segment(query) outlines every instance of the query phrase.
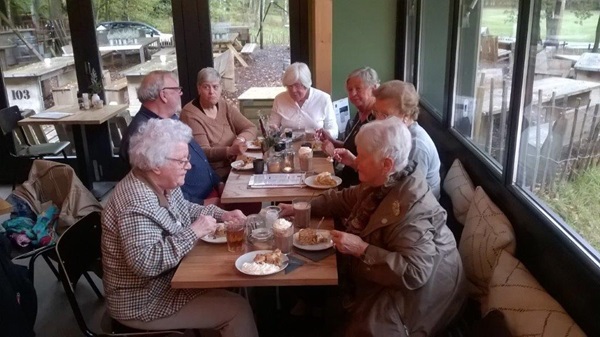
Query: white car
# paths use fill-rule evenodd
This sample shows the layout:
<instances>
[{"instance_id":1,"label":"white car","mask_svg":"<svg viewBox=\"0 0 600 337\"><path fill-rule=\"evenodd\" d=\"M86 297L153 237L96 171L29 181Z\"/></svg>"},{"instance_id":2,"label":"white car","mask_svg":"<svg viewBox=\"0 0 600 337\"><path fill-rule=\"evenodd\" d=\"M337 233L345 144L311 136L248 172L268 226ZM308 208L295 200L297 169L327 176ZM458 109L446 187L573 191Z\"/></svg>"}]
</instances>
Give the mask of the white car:
<instances>
[{"instance_id":1,"label":"white car","mask_svg":"<svg viewBox=\"0 0 600 337\"><path fill-rule=\"evenodd\" d=\"M165 44L170 45L173 43L173 34L163 33L154 27L144 23L132 21L110 21L106 22L100 22L97 26L96 30L99 31L121 29L133 29L144 30L146 37L160 37L161 46Z\"/></svg>"}]
</instances>

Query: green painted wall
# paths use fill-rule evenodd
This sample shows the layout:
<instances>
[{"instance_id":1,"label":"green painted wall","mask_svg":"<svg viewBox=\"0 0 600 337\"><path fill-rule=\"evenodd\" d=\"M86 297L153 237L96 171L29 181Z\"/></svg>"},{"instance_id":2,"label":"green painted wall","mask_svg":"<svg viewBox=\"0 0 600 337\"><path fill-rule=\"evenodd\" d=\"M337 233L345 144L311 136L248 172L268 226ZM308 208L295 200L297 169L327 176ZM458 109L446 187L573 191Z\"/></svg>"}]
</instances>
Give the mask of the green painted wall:
<instances>
[{"instance_id":1,"label":"green painted wall","mask_svg":"<svg viewBox=\"0 0 600 337\"><path fill-rule=\"evenodd\" d=\"M347 96L345 89L345 78L352 70L364 66L370 66L377 71L382 81L392 80L394 76L395 53L394 49L395 39L397 0L333 0L333 35L332 58L332 99L336 100Z\"/></svg>"}]
</instances>

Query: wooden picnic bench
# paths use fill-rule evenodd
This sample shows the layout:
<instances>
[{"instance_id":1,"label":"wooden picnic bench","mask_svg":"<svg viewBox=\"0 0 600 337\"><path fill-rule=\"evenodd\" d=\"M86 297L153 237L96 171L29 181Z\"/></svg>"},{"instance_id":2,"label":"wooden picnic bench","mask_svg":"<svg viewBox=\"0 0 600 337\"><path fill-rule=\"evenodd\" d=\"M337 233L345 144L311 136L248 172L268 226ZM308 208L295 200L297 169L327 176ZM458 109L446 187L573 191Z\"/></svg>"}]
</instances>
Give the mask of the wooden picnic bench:
<instances>
[{"instance_id":1,"label":"wooden picnic bench","mask_svg":"<svg viewBox=\"0 0 600 337\"><path fill-rule=\"evenodd\" d=\"M255 49L257 46L257 44L255 43L246 43L243 47L241 51L241 54L252 54Z\"/></svg>"}]
</instances>

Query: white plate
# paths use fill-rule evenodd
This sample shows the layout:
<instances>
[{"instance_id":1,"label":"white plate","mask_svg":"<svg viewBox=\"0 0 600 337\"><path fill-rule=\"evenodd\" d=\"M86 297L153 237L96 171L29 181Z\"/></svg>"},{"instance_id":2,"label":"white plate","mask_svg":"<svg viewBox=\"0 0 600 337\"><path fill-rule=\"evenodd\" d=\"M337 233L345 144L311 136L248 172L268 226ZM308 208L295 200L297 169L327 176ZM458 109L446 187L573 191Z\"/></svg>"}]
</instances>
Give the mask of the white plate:
<instances>
[{"instance_id":1,"label":"white plate","mask_svg":"<svg viewBox=\"0 0 600 337\"><path fill-rule=\"evenodd\" d=\"M298 242L299 233L295 233L293 236L293 245L298 248L305 250L311 251L315 251L324 250L329 248L333 246L333 244L332 240L327 241L329 242L324 242L313 245L303 245ZM321 233L326 232L327 236L331 236L328 230L317 230L317 233Z\"/></svg>"},{"instance_id":2,"label":"white plate","mask_svg":"<svg viewBox=\"0 0 600 337\"><path fill-rule=\"evenodd\" d=\"M328 189L333 188L338 186L342 183L342 179L336 176L332 176L332 180L333 178L336 182L336 186L321 185L316 183L316 175L312 176L306 177L304 181L307 186L318 189Z\"/></svg>"},{"instance_id":3,"label":"white plate","mask_svg":"<svg viewBox=\"0 0 600 337\"><path fill-rule=\"evenodd\" d=\"M268 274L252 274L244 272L242 268L243 264L248 262L249 263L253 262L255 256L260 253L269 253L273 250L256 250L258 251L253 251L242 255L235 261L235 265L238 270L243 273L248 275L257 276L262 276L274 274L279 272L285 269L288 265L289 260L287 256L283 255L282 266L277 270Z\"/></svg>"},{"instance_id":4,"label":"white plate","mask_svg":"<svg viewBox=\"0 0 600 337\"><path fill-rule=\"evenodd\" d=\"M261 145L257 145L252 142L254 141L247 141L246 144L248 150L260 150L262 149Z\"/></svg>"},{"instance_id":5,"label":"white plate","mask_svg":"<svg viewBox=\"0 0 600 337\"><path fill-rule=\"evenodd\" d=\"M210 234L200 238L203 241L209 243L219 243L217 244L225 243L227 242L226 237L227 236L215 237L212 235L214 234Z\"/></svg>"},{"instance_id":6,"label":"white plate","mask_svg":"<svg viewBox=\"0 0 600 337\"><path fill-rule=\"evenodd\" d=\"M203 241L209 243L225 243L227 242L226 237L226 235L216 237L212 234L208 234L203 237L199 238ZM223 225L222 223L218 223L217 225Z\"/></svg>"},{"instance_id":7,"label":"white plate","mask_svg":"<svg viewBox=\"0 0 600 337\"><path fill-rule=\"evenodd\" d=\"M244 161L240 160L238 160L233 162L232 161L231 166L232 168L238 170L252 170L253 168L253 163L251 162L247 164L244 165Z\"/></svg>"}]
</instances>

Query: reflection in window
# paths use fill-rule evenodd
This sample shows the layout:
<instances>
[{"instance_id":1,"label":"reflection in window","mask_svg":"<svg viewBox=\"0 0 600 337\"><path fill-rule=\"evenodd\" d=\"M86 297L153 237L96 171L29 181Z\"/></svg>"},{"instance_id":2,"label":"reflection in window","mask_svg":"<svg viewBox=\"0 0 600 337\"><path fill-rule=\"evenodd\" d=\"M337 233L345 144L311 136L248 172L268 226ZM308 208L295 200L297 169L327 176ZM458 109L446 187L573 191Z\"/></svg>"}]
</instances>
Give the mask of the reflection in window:
<instances>
[{"instance_id":1,"label":"reflection in window","mask_svg":"<svg viewBox=\"0 0 600 337\"><path fill-rule=\"evenodd\" d=\"M505 153L506 125L512 79L513 52L516 40L516 28L515 19L517 14L515 9L489 6L486 1L465 1L461 8L459 22L459 35L456 89L453 126L461 134L473 142L480 150L491 158L500 167Z\"/></svg>"},{"instance_id":2,"label":"reflection in window","mask_svg":"<svg viewBox=\"0 0 600 337\"><path fill-rule=\"evenodd\" d=\"M448 34L448 25L450 6L450 1L443 1L423 0L421 6L421 21L419 54L418 87L417 89L421 98L421 103L434 113L441 117L444 110L445 84L447 56Z\"/></svg>"},{"instance_id":3,"label":"reflection in window","mask_svg":"<svg viewBox=\"0 0 600 337\"><path fill-rule=\"evenodd\" d=\"M534 194L548 205L592 245L600 249L600 224L597 220L600 216L599 198L600 190L600 140L598 136L600 116L600 55L591 49L595 37L599 11L587 11L591 15L586 19L581 19L582 8L568 7L564 1L552 1L556 5L549 7L542 5L533 16L529 63L524 91L524 104L522 118L521 146L519 150L518 167L516 182L522 189Z\"/></svg>"}]
</instances>

